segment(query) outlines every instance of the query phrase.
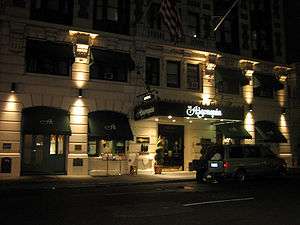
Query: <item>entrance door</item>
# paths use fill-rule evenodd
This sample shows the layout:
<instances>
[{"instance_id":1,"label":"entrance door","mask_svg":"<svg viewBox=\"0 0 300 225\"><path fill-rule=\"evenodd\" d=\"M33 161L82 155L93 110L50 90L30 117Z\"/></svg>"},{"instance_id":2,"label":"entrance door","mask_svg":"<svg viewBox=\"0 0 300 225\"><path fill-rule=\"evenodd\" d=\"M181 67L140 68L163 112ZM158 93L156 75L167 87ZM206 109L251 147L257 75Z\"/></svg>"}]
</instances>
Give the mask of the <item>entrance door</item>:
<instances>
[{"instance_id":1,"label":"entrance door","mask_svg":"<svg viewBox=\"0 0 300 225\"><path fill-rule=\"evenodd\" d=\"M58 135L37 135L25 134L23 137L22 163L22 175L37 174L60 174L65 173L65 143L64 136Z\"/></svg>"},{"instance_id":2,"label":"entrance door","mask_svg":"<svg viewBox=\"0 0 300 225\"><path fill-rule=\"evenodd\" d=\"M159 124L158 127L158 134L164 141L163 140L164 146L164 166L170 167L183 168L184 152L184 126L180 125L171 125Z\"/></svg>"}]
</instances>

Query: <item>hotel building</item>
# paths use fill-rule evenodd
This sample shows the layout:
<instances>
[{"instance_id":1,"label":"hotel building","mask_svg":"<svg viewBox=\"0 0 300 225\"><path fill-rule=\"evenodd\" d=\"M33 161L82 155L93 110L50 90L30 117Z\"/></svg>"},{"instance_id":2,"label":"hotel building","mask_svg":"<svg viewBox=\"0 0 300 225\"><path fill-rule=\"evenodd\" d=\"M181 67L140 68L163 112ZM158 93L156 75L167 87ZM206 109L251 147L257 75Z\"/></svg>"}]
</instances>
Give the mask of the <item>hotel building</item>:
<instances>
[{"instance_id":1,"label":"hotel building","mask_svg":"<svg viewBox=\"0 0 300 225\"><path fill-rule=\"evenodd\" d=\"M289 166L295 166L293 143L290 127L288 90L290 76L295 74L285 62L282 1L278 0L260 1L241 0L217 32L213 32L216 16L224 14L231 1L221 0L177 0L177 6L183 20L184 38L179 42L173 43L159 15L160 1L109 0L19 0L15 1L0 1L0 145L0 177L40 174L95 175L130 174L130 168L136 168L138 173L153 173L155 151L159 142L164 144L165 167L175 170L191 170L192 160L200 158L202 145L210 143L268 144L274 152L286 160Z\"/></svg>"}]
</instances>

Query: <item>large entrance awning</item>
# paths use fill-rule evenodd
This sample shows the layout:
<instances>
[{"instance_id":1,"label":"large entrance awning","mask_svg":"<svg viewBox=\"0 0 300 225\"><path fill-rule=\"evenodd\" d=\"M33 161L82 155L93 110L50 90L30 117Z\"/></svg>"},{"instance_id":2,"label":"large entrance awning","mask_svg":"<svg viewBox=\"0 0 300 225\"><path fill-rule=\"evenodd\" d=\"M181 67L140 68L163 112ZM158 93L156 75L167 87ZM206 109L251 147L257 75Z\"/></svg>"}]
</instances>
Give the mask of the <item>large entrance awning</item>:
<instances>
[{"instance_id":1,"label":"large entrance awning","mask_svg":"<svg viewBox=\"0 0 300 225\"><path fill-rule=\"evenodd\" d=\"M169 115L177 117L203 118L226 119L230 120L239 121L243 119L244 113L243 107L236 106L214 105L204 105L192 103L189 104L187 103L174 102L170 101L157 100L152 102L147 103L143 103L135 107L134 114L135 120L145 119L154 116L169 116Z\"/></svg>"},{"instance_id":2,"label":"large entrance awning","mask_svg":"<svg viewBox=\"0 0 300 225\"><path fill-rule=\"evenodd\" d=\"M223 124L217 125L217 130L218 130L223 134L225 138L240 139L252 139L252 137L245 129L242 125L241 123L225 123L227 124Z\"/></svg>"},{"instance_id":3,"label":"large entrance awning","mask_svg":"<svg viewBox=\"0 0 300 225\"><path fill-rule=\"evenodd\" d=\"M25 134L54 134L71 135L71 131L69 119L69 115L68 111L61 109L51 107L41 106L32 107L23 109L22 114L22 132Z\"/></svg>"},{"instance_id":4,"label":"large entrance awning","mask_svg":"<svg viewBox=\"0 0 300 225\"><path fill-rule=\"evenodd\" d=\"M111 111L97 111L89 113L89 136L92 137L97 137L104 140L133 140L133 136L128 119L126 115L122 113Z\"/></svg>"},{"instance_id":5,"label":"large entrance awning","mask_svg":"<svg viewBox=\"0 0 300 225\"><path fill-rule=\"evenodd\" d=\"M283 135L278 128L276 124L271 121L263 120L265 121L257 121L255 124L256 131L257 135L256 139L258 140L262 140L263 142L280 143L287 143L287 140Z\"/></svg>"}]
</instances>

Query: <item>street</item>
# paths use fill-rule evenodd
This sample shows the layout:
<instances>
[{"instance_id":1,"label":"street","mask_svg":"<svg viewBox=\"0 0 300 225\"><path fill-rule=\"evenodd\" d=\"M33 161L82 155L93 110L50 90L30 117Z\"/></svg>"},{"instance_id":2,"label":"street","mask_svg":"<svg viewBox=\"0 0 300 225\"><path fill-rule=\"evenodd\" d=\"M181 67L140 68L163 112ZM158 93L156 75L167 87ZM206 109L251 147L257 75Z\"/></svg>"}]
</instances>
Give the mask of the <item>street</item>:
<instances>
[{"instance_id":1,"label":"street","mask_svg":"<svg viewBox=\"0 0 300 225\"><path fill-rule=\"evenodd\" d=\"M63 225L67 224L78 225L108 224L117 225L152 225L175 224L190 225L196 224L215 225L255 225L265 225L269 224L276 225L295 225L300 224L299 214L300 210L300 198L299 194L300 182L300 177L287 177L281 178L254 179L242 184L231 182L212 184L197 184L195 181L121 186L121 187L108 185L100 188L85 188L65 190L40 190L34 191L1 193L0 198L1 225L11 224L50 225Z\"/></svg>"}]
</instances>

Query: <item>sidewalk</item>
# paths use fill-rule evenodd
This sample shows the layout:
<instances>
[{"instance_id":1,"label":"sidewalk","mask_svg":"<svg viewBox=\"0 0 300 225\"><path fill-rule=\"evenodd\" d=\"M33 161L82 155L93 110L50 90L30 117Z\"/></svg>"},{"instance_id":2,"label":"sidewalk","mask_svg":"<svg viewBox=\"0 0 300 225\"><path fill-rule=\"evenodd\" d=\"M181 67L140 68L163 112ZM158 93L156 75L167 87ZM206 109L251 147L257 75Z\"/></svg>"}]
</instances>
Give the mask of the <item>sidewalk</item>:
<instances>
[{"instance_id":1,"label":"sidewalk","mask_svg":"<svg viewBox=\"0 0 300 225\"><path fill-rule=\"evenodd\" d=\"M156 183L181 182L195 180L195 172L189 172L183 171L181 172L165 172L159 175L149 175L145 174L141 175L137 175L105 176L98 177L86 176L67 176L63 175L51 176L26 176L15 178L0 178L0 192L7 191L42 190L66 189L85 188L102 187L121 186L136 185Z\"/></svg>"}]
</instances>

